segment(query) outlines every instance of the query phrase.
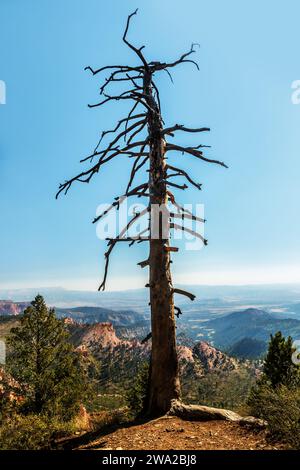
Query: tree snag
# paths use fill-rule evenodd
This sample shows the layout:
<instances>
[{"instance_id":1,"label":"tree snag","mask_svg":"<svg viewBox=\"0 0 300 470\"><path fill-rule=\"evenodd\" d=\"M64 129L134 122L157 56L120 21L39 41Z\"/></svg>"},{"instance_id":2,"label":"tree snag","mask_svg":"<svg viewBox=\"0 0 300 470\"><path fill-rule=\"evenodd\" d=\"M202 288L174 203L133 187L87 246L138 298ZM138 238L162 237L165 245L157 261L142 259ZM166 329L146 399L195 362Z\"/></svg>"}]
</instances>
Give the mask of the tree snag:
<instances>
[{"instance_id":1,"label":"tree snag","mask_svg":"<svg viewBox=\"0 0 300 470\"><path fill-rule=\"evenodd\" d=\"M104 164L119 156L128 156L133 162L130 178L125 193L121 196L117 197L108 209L94 219L94 223L98 221L114 208L118 209L126 197L148 197L148 209L136 214L115 239L108 239L108 249L105 256L104 278L98 290L105 290L110 255L118 242L129 242L129 246L145 241L149 243L149 259L138 264L142 267L149 266L149 288L150 292L152 349L147 406L148 415L156 416L164 414L170 410L172 401L180 399L180 388L176 342L175 308L177 317L182 311L174 305L174 293L185 295L194 301L195 295L173 287L170 266L170 253L178 250L169 245L170 229L184 230L197 236L206 244L201 235L171 221L166 229L163 223L163 212L167 211L170 220L188 218L194 220L200 219L179 205L169 187L185 190L188 184L180 185L169 180L175 177L183 177L187 183L201 189L201 185L193 180L185 170L166 164L166 152L177 152L193 156L205 162L226 166L223 162L212 160L203 155L203 145L187 147L166 142L166 138L176 137L177 132L198 133L209 131L207 127L191 128L178 124L164 128L158 89L154 81L155 72L165 71L172 80L170 69L182 64L187 63L198 66L191 56L195 51L194 45L176 61L172 62L147 61L142 51L144 46L138 48L129 42L127 35L132 17L136 14L137 10L128 16L123 38L124 43L135 53L139 60L139 64L135 66L119 65L105 66L95 70L89 66L85 69L96 75L106 71L110 73L99 90L104 100L88 106L92 108L114 101L128 100L132 106L127 116L118 121L114 129L102 132L100 139L93 152L81 161L90 161L91 166L76 176L61 184L56 197L62 192L66 194L75 181L88 183ZM149 216L149 226L136 237L128 237L127 230L143 215ZM139 170L148 164L149 179L144 183L132 188L135 177ZM115 82L128 84L130 88L114 96L107 93L107 88ZM154 221L152 207L159 207L161 211L158 223ZM102 141L108 134L113 134L113 139L100 151ZM177 214L168 211L167 205L169 201L176 207ZM147 137L139 137L147 129ZM125 143L121 145L121 138Z\"/></svg>"}]
</instances>

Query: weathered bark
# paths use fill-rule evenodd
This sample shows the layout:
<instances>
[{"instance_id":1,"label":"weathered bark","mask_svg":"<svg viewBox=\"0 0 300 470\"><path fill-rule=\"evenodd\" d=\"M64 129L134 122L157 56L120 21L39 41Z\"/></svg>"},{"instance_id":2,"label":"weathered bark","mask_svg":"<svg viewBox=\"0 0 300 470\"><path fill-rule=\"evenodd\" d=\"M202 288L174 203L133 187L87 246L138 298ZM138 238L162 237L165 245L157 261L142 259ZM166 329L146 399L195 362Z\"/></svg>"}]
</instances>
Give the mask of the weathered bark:
<instances>
[{"instance_id":1,"label":"weathered bark","mask_svg":"<svg viewBox=\"0 0 300 470\"><path fill-rule=\"evenodd\" d=\"M164 414L170 409L172 399L178 399L180 395L180 388L176 342L176 331L174 311L173 288L170 267L170 252L164 248L169 245L169 230L161 225L166 223L163 211L160 215L158 235L155 222L152 218L153 208L161 208L164 212L168 201L166 179L165 141L162 135L162 123L158 106L153 96L151 86L151 75L146 74L144 81L144 93L147 97L148 105L157 112L148 114L148 126L150 141L150 161L149 176L150 206L151 229L149 263L149 279L151 314L152 347L150 377L150 385L148 394L147 413L154 416Z\"/></svg>"}]
</instances>

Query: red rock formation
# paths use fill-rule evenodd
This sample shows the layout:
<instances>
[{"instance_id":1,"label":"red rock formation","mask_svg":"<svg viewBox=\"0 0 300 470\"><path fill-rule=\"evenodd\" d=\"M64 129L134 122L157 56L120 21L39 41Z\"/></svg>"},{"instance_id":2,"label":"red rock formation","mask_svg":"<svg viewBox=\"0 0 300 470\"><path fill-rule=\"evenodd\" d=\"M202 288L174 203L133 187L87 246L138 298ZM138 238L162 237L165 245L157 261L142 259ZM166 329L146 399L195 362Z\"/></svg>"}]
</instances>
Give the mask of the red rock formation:
<instances>
[{"instance_id":1,"label":"red rock formation","mask_svg":"<svg viewBox=\"0 0 300 470\"><path fill-rule=\"evenodd\" d=\"M14 302L10 300L0 300L0 315L18 315L24 311L30 304L29 302Z\"/></svg>"},{"instance_id":2,"label":"red rock formation","mask_svg":"<svg viewBox=\"0 0 300 470\"><path fill-rule=\"evenodd\" d=\"M20 386L17 381L13 379L10 375L5 372L3 368L0 367L0 399L4 398L9 401L14 402L19 402L23 400L23 398L17 394L17 393L20 388Z\"/></svg>"},{"instance_id":3,"label":"red rock formation","mask_svg":"<svg viewBox=\"0 0 300 470\"><path fill-rule=\"evenodd\" d=\"M69 317L67 317L63 319L65 325L77 325L78 323L73 319Z\"/></svg>"},{"instance_id":4,"label":"red rock formation","mask_svg":"<svg viewBox=\"0 0 300 470\"><path fill-rule=\"evenodd\" d=\"M107 349L105 348L113 349L118 346L122 344L130 346L131 342L122 340L117 337L114 329L112 323L106 322L101 323L96 323L89 326L83 335L81 339L81 343L87 347L92 346L97 346L102 349Z\"/></svg>"},{"instance_id":5,"label":"red rock formation","mask_svg":"<svg viewBox=\"0 0 300 470\"><path fill-rule=\"evenodd\" d=\"M201 341L195 345L193 349L193 355L200 360L206 372L208 372L214 369L225 370L234 370L237 366L237 361L231 358L219 350L215 348L208 343L203 341Z\"/></svg>"}]
</instances>

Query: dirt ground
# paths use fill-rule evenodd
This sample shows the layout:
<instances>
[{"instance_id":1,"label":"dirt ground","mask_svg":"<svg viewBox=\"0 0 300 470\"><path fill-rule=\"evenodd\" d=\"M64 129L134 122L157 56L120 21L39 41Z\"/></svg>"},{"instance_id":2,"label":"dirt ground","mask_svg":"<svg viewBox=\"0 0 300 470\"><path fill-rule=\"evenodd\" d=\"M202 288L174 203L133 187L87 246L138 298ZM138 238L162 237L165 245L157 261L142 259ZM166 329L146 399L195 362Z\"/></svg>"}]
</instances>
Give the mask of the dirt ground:
<instances>
[{"instance_id":1,"label":"dirt ground","mask_svg":"<svg viewBox=\"0 0 300 470\"><path fill-rule=\"evenodd\" d=\"M271 444L266 440L266 431L256 431L231 422L223 421L208 421L204 422L194 421L184 421L176 417L169 417L134 425L120 427L92 440L87 444L76 447L80 449L109 450L278 450L284 448L280 445Z\"/></svg>"}]
</instances>

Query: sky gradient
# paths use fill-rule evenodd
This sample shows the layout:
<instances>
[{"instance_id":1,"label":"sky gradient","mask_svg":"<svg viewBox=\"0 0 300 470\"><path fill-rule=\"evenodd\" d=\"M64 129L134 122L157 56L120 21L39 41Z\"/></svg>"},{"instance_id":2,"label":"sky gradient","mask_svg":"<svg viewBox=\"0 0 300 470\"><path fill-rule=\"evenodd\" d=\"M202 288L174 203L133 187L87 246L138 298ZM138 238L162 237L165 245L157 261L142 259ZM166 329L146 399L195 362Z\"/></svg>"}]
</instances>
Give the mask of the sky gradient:
<instances>
[{"instance_id":1,"label":"sky gradient","mask_svg":"<svg viewBox=\"0 0 300 470\"><path fill-rule=\"evenodd\" d=\"M300 223L299 212L300 190L300 105L291 104L292 82L300 78L299 55L299 2L291 0L275 4L270 1L214 0L210 2L169 0L102 1L96 0L0 0L1 32L0 78L6 83L6 105L0 105L0 208L1 212L0 287L61 286L80 289L96 288L103 274L105 243L97 238L95 226L91 224L98 205L110 201L125 190L130 168L128 160L117 159L101 171L90 185L73 185L67 196L54 200L58 184L82 169L79 160L91 152L102 130L112 127L125 113L126 107L117 103L90 110L86 103L97 102L100 79L82 71L87 64L96 67L113 63L136 64L136 57L121 41L127 15L138 6L140 11L132 23L129 36L138 45L146 44L145 55L149 60L175 60L195 42L201 45L195 56L200 66L200 73L188 63L174 71L174 86L165 73L157 77L162 103L162 113L167 126L177 123L211 128L211 134L199 135L198 143L211 145L208 155L226 162L230 169L205 164L192 157L174 155L172 162L181 157L182 164L204 187L200 194L195 188L178 195L183 203L202 203L205 207L207 248L199 251L182 251L173 257L174 283L232 284L300 282ZM121 243L112 257L107 289L139 288L145 284L146 274L135 264L145 258L145 246L129 248ZM196 142L195 137L181 136L181 143Z\"/></svg>"}]
</instances>

